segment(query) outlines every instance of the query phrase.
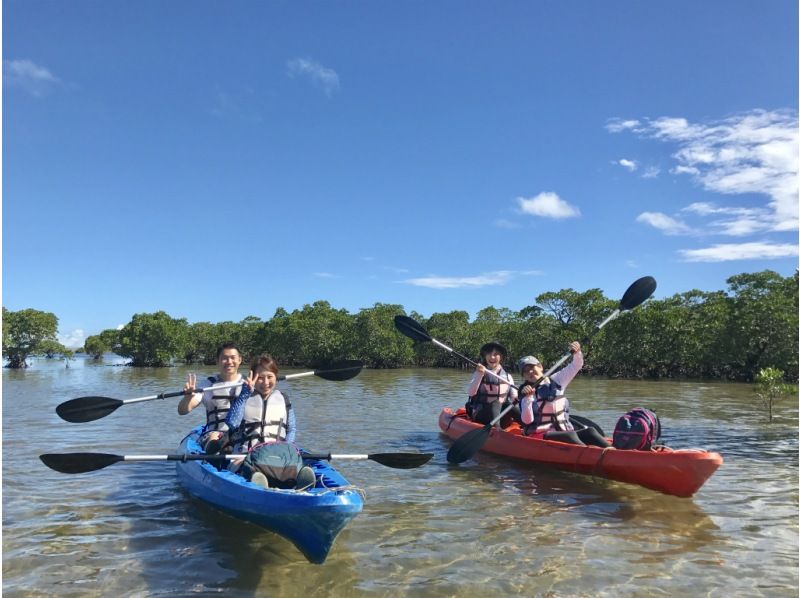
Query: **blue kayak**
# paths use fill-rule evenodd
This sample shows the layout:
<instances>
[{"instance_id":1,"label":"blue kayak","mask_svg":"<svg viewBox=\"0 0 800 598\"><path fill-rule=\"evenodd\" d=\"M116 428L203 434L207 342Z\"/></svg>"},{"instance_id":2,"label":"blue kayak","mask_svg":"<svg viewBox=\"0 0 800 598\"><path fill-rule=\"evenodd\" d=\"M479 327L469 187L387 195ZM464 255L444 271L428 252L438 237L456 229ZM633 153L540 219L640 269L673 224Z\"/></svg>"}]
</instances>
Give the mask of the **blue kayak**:
<instances>
[{"instance_id":1,"label":"blue kayak","mask_svg":"<svg viewBox=\"0 0 800 598\"><path fill-rule=\"evenodd\" d=\"M364 508L361 492L349 484L347 480L325 460L307 460L306 464L314 469L316 480L314 487L304 491L262 488L227 470L220 471L214 465L198 460L176 462L177 475L183 486L194 496L233 516L256 524L289 540L313 563L323 564L339 532ZM179 451L183 454L199 454L203 452L197 441L202 427L197 427L181 443Z\"/></svg>"}]
</instances>

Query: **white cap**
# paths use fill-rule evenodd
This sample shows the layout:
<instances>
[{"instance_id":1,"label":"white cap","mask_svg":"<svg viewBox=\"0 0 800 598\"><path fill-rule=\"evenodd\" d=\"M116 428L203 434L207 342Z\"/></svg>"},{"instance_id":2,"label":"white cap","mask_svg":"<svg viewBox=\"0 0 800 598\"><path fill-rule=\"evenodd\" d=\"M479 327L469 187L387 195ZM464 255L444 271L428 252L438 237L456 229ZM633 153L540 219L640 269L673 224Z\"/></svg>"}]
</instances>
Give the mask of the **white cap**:
<instances>
[{"instance_id":1,"label":"white cap","mask_svg":"<svg viewBox=\"0 0 800 598\"><path fill-rule=\"evenodd\" d=\"M526 365L539 365L540 361L536 357L532 356L527 356L520 359L518 363L518 367L521 372Z\"/></svg>"}]
</instances>

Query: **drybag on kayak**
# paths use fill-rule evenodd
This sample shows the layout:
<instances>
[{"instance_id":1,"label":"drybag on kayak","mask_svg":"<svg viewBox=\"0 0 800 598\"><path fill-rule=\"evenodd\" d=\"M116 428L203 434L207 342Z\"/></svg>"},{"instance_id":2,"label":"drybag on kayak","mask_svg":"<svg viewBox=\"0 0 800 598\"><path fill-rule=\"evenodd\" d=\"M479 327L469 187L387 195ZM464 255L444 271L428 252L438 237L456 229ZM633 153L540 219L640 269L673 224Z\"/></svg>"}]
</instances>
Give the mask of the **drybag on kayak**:
<instances>
[{"instance_id":1,"label":"drybag on kayak","mask_svg":"<svg viewBox=\"0 0 800 598\"><path fill-rule=\"evenodd\" d=\"M282 442L273 442L255 445L244 460L240 471L248 481L257 470L263 473L267 478L271 487L286 488L294 488L299 471L303 466L303 459L293 444Z\"/></svg>"},{"instance_id":2,"label":"drybag on kayak","mask_svg":"<svg viewBox=\"0 0 800 598\"><path fill-rule=\"evenodd\" d=\"M661 435L661 426L657 415L651 410L644 408L634 408L621 417L617 422L613 435L613 446L618 449L629 450L641 450L646 451L652 448Z\"/></svg>"}]
</instances>

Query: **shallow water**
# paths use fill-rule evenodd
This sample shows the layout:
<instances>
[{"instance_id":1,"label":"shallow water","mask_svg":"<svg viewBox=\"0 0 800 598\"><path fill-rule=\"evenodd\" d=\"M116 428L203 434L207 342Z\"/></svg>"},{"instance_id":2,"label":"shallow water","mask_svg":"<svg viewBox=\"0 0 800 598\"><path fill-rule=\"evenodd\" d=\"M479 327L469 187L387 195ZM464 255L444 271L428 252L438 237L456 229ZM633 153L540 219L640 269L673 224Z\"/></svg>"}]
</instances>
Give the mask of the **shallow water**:
<instances>
[{"instance_id":1,"label":"shallow water","mask_svg":"<svg viewBox=\"0 0 800 598\"><path fill-rule=\"evenodd\" d=\"M176 413L177 398L125 405L104 419L84 424L63 423L53 410L63 400L89 395L129 398L180 389L188 368L138 369L75 360L67 370L62 362L41 360L26 372L3 370L3 422L3 454L3 595L8 596L179 596L195 594L294 596L309 592L321 596L478 596L516 593L533 596L798 596L798 412L795 398L778 403L775 422L769 426L748 385L714 383L623 381L580 377L569 387L573 411L594 419L609 434L618 416L638 404L656 409L661 417L665 443L676 448L702 447L722 453L726 462L692 499L680 499L626 484L557 471L482 454L458 467L445 463L450 441L438 433L437 418L441 407L462 405L469 374L450 370L367 370L348 382L329 382L313 377L283 383L297 411L300 443L307 448L345 454L415 450L435 453L432 462L416 470L396 470L371 462L339 461L337 466L350 482L366 491L365 510L340 534L325 565L310 565L288 541L222 514L182 491L170 463L120 463L89 474L65 475L48 470L36 457L44 452L81 451L139 454L173 453L186 431L202 419L199 410L183 418ZM53 433L45 437L35 431L42 425Z\"/></svg>"}]
</instances>

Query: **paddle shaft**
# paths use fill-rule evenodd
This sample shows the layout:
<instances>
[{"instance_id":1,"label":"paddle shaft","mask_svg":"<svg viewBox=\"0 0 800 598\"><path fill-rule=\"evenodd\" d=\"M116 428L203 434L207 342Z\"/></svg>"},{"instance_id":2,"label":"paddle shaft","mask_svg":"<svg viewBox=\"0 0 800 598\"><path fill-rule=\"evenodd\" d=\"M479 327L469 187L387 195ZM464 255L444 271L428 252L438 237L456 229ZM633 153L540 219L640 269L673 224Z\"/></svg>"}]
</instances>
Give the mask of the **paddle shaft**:
<instances>
[{"instance_id":1,"label":"paddle shaft","mask_svg":"<svg viewBox=\"0 0 800 598\"><path fill-rule=\"evenodd\" d=\"M183 391L174 391L176 392L163 393L139 398L125 399L120 402L123 404L131 404L140 402L182 396L186 393ZM276 379L280 381L316 375L318 375L318 370L280 376ZM213 387L215 391L218 390L237 387L243 385L243 381L241 381L218 384ZM205 389L195 389L197 393L201 392ZM333 372L341 370L324 370L327 372ZM342 371L354 368L341 368Z\"/></svg>"},{"instance_id":2,"label":"paddle shaft","mask_svg":"<svg viewBox=\"0 0 800 598\"><path fill-rule=\"evenodd\" d=\"M121 455L102 453L64 453L39 455L42 462L49 467L61 473L75 474L96 471L120 462L173 461L185 462L198 460L213 462L247 458L247 454L218 454L214 455L200 454L132 455ZM418 467L432 459L433 453L396 453L352 454L312 453L304 451L299 452L304 459L319 460L344 459L349 460L371 460L386 466L401 469L409 469Z\"/></svg>"},{"instance_id":3,"label":"paddle shaft","mask_svg":"<svg viewBox=\"0 0 800 598\"><path fill-rule=\"evenodd\" d=\"M587 343L608 323L617 317L621 313L620 309L617 309L598 325L588 336L583 339L583 344ZM555 372L572 354L569 350L546 372L536 382L534 387L537 387L546 378ZM513 404L510 404L495 418L486 426L492 426L501 420L501 418L513 408ZM508 384L513 387L509 382L496 374L492 373L496 378L503 380Z\"/></svg>"}]
</instances>

